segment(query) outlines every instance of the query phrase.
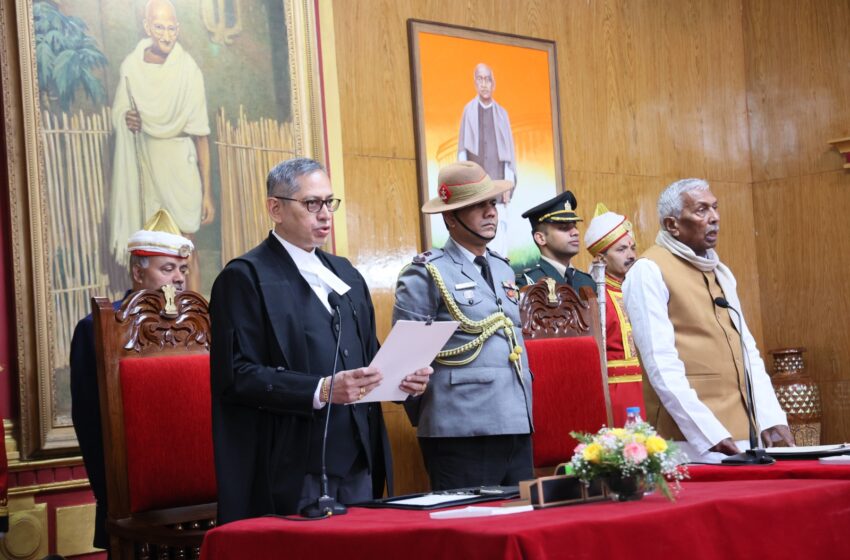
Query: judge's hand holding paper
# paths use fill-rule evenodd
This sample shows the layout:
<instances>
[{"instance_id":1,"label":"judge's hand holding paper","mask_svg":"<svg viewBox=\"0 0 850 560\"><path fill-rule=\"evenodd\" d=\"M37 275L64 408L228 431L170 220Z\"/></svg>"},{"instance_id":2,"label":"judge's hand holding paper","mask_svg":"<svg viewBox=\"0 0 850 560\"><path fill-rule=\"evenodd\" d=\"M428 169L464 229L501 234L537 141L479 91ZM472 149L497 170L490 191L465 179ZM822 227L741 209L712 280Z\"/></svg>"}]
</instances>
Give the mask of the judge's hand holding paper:
<instances>
[{"instance_id":1,"label":"judge's hand holding paper","mask_svg":"<svg viewBox=\"0 0 850 560\"><path fill-rule=\"evenodd\" d=\"M406 399L408 395L419 396L425 391L430 376L433 372L430 364L457 328L458 322L448 321L426 323L413 321L398 321L368 368L362 368L365 374L370 376L370 382L364 386L364 390L359 396L358 402L400 401ZM338 402L352 402L346 399Z\"/></svg>"}]
</instances>

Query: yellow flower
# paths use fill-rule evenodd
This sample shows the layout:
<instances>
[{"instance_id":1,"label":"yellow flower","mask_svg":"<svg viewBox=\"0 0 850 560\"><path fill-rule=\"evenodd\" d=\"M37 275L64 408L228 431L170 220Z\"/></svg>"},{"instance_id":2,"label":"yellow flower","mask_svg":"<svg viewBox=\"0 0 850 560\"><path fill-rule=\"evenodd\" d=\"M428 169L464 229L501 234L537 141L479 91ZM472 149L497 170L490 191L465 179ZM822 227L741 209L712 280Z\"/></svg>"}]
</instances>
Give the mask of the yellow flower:
<instances>
[{"instance_id":1,"label":"yellow flower","mask_svg":"<svg viewBox=\"0 0 850 560\"><path fill-rule=\"evenodd\" d=\"M626 430L622 428L615 428L610 431L611 434L615 436L619 439L624 439L624 438L627 434Z\"/></svg>"},{"instance_id":2,"label":"yellow flower","mask_svg":"<svg viewBox=\"0 0 850 560\"><path fill-rule=\"evenodd\" d=\"M664 439L657 436L650 436L646 441L646 448L650 454L654 454L661 453L667 450L668 447L666 442Z\"/></svg>"},{"instance_id":3,"label":"yellow flower","mask_svg":"<svg viewBox=\"0 0 850 560\"><path fill-rule=\"evenodd\" d=\"M633 436L633 440L638 443L645 443L647 438L644 434L640 433L635 433Z\"/></svg>"},{"instance_id":4,"label":"yellow flower","mask_svg":"<svg viewBox=\"0 0 850 560\"><path fill-rule=\"evenodd\" d=\"M601 460L602 448L598 443L591 443L582 451L582 455L585 460L592 463L597 463Z\"/></svg>"}]
</instances>

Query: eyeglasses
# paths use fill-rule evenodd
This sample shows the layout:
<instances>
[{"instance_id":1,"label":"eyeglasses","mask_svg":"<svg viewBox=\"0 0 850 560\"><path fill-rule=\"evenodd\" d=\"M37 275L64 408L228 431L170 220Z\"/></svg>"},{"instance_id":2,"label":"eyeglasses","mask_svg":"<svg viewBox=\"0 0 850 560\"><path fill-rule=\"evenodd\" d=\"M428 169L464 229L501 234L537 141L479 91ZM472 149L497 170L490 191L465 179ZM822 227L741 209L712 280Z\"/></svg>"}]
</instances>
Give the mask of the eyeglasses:
<instances>
[{"instance_id":1,"label":"eyeglasses","mask_svg":"<svg viewBox=\"0 0 850 560\"><path fill-rule=\"evenodd\" d=\"M173 25L169 25L167 26L162 24L156 23L151 26L152 33L158 37L163 37L166 33L169 35L176 36L178 32L177 26Z\"/></svg>"},{"instance_id":2,"label":"eyeglasses","mask_svg":"<svg viewBox=\"0 0 850 560\"><path fill-rule=\"evenodd\" d=\"M321 199L313 199L301 200L279 196L272 196L276 199L302 203L310 213L318 213L324 205L329 212L335 212L339 207L342 200L338 198L331 198L323 200Z\"/></svg>"}]
</instances>

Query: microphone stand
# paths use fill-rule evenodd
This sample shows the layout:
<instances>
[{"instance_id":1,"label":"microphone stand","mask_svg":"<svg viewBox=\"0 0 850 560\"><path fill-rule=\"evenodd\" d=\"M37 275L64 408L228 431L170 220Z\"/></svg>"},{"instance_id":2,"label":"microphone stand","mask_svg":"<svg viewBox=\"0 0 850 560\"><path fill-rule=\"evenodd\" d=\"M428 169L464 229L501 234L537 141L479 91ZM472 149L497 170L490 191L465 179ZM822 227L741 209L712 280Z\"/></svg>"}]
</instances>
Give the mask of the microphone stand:
<instances>
[{"instance_id":1,"label":"microphone stand","mask_svg":"<svg viewBox=\"0 0 850 560\"><path fill-rule=\"evenodd\" d=\"M726 298L718 297L713 300L716 306L733 311L738 317L739 325L737 329L739 336L745 375L745 382L750 449L744 451L744 452L729 456L722 460L721 464L738 465L765 465L775 463L775 459L767 454L765 449L759 445L756 415L756 409L749 360L743 337L743 319L739 311L730 305Z\"/></svg>"},{"instance_id":2,"label":"microphone stand","mask_svg":"<svg viewBox=\"0 0 850 560\"><path fill-rule=\"evenodd\" d=\"M312 518L320 518L346 514L348 509L329 495L326 461L326 452L328 429L332 407L332 399L335 376L338 362L341 337L341 315L339 309L339 297L334 291L328 295L328 302L333 308L333 318L338 319L340 325L337 334L337 340L334 361L329 390L325 423L322 442L320 488L321 494L317 501L304 506L300 512L303 517Z\"/></svg>"}]
</instances>

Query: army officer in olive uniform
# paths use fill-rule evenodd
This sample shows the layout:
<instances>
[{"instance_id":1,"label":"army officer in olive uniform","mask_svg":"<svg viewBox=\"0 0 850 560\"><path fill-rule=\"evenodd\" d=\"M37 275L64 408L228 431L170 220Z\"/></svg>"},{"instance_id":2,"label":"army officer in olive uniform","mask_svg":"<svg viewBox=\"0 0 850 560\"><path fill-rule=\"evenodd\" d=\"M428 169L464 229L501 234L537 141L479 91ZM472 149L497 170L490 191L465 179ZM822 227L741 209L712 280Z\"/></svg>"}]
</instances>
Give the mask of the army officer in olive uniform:
<instances>
[{"instance_id":1,"label":"army officer in olive uniform","mask_svg":"<svg viewBox=\"0 0 850 560\"><path fill-rule=\"evenodd\" d=\"M495 205L501 194L513 187L509 182L492 180L477 163L459 162L440 169L438 196L421 207L424 214L442 213L450 238L442 249L433 249L416 257L401 273L397 285L393 320L457 320L460 326L433 363L434 373L423 395L405 401L406 410L417 433L426 468L434 490L486 485L514 485L533 476L531 441L532 421L531 382L521 334L517 291L513 272L506 258L488 249L487 244L496 234L498 217Z\"/></svg>"},{"instance_id":2,"label":"army officer in olive uniform","mask_svg":"<svg viewBox=\"0 0 850 560\"><path fill-rule=\"evenodd\" d=\"M529 219L531 223L533 238L541 254L540 258L534 266L524 269L517 277L517 283L522 286L535 283L543 277L550 277L560 284L569 284L577 293L582 286L587 286L596 291L595 283L590 275L574 268L569 261L580 252L580 237L577 225L582 219L576 214L577 200L571 191L566 191L553 198L523 213L521 217Z\"/></svg>"}]
</instances>

